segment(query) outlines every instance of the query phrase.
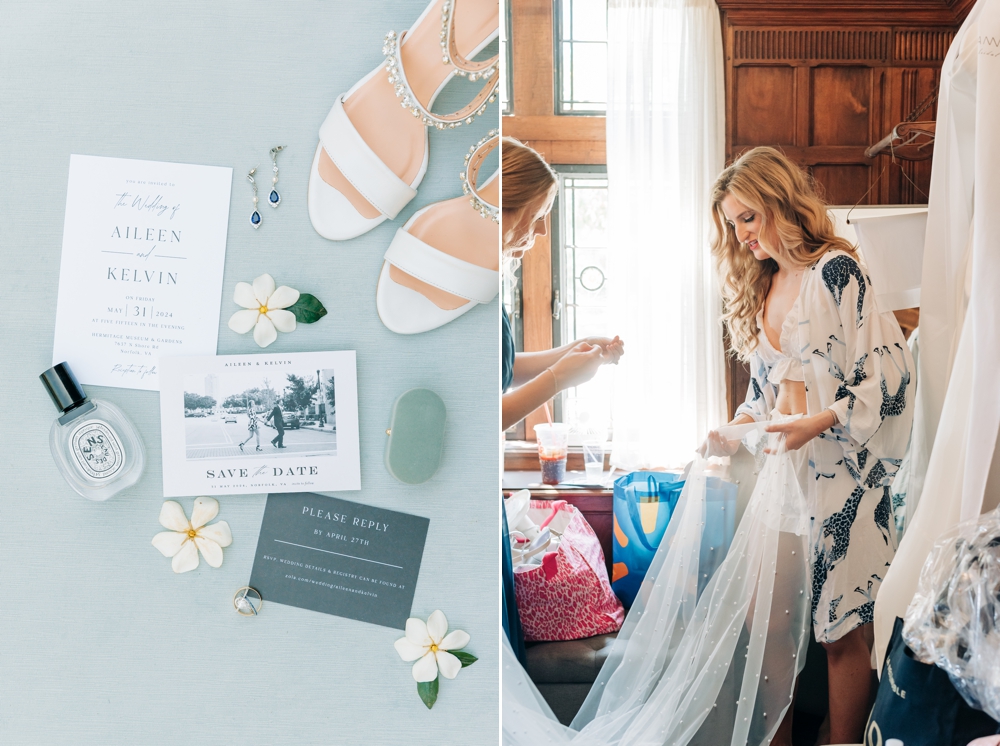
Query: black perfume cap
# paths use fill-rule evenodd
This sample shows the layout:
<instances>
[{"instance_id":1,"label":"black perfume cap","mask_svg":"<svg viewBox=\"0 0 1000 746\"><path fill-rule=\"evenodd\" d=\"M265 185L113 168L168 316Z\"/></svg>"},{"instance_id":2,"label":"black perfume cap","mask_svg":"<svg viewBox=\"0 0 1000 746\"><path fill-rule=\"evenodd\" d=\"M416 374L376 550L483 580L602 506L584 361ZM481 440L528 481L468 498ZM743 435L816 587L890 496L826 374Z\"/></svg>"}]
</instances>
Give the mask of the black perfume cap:
<instances>
[{"instance_id":1,"label":"black perfume cap","mask_svg":"<svg viewBox=\"0 0 1000 746\"><path fill-rule=\"evenodd\" d=\"M62 362L42 373L39 377L57 408L64 413L82 404L87 401L87 396L67 363Z\"/></svg>"}]
</instances>

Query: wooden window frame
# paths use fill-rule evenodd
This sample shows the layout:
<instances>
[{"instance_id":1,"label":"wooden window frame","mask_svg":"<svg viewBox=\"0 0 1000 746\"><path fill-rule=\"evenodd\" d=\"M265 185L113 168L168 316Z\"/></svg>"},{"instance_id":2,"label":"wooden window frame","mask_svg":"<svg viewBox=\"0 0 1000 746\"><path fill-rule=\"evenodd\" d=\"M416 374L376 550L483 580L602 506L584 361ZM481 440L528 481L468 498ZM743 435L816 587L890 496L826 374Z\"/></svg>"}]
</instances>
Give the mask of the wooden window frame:
<instances>
[{"instance_id":1,"label":"wooden window frame","mask_svg":"<svg viewBox=\"0 0 1000 746\"><path fill-rule=\"evenodd\" d=\"M555 44L553 0L508 0L510 34L508 39L512 90L511 114L502 117L503 135L514 137L536 149L553 165L606 165L605 117L601 115L555 114ZM520 325L524 351L550 350L553 345L553 326L551 314L553 289L552 266L552 241L550 232L536 240L535 245L524 257L521 264L520 300ZM533 426L547 420L540 408L525 418L523 436L526 441L534 441ZM507 458L508 468L523 468L527 461L523 458ZM524 448L512 442L510 449L513 453Z\"/></svg>"},{"instance_id":2,"label":"wooden window frame","mask_svg":"<svg viewBox=\"0 0 1000 746\"><path fill-rule=\"evenodd\" d=\"M550 249L551 285L553 289L553 310L557 299L561 306L561 314L567 313L567 305L571 296L561 282L564 261L563 250L566 239L564 226L566 222L566 209L564 180L579 175L588 178L595 177L599 174L606 179L606 166L601 164L557 164L553 165L560 178L559 195L555 201L550 216ZM573 336L564 337L562 315L558 320L550 312L550 321L552 328L552 346L556 347L564 345L574 340ZM555 399L552 411L557 421L562 421L564 401L563 391Z\"/></svg>"}]
</instances>

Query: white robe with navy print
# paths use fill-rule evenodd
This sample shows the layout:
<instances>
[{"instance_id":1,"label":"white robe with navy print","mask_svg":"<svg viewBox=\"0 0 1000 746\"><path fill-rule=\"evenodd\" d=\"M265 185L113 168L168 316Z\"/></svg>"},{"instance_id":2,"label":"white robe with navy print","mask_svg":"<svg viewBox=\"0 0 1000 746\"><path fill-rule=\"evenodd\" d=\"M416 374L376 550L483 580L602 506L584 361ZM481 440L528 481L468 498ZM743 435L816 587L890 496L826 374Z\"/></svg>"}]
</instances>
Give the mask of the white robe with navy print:
<instances>
[{"instance_id":1,"label":"white robe with navy print","mask_svg":"<svg viewBox=\"0 0 1000 746\"><path fill-rule=\"evenodd\" d=\"M805 271L800 288L798 330L794 334L803 368L809 416L828 408L836 413L839 424L807 443L809 461L807 494L814 511L813 596L813 623L817 641L833 642L861 624L872 622L875 595L895 552L896 541L890 485L906 451L912 421L915 368L899 325L891 312L879 313L869 277L860 263L843 251L830 251ZM761 422L769 417L777 396L777 387L768 382L769 367L755 351L750 359L751 380L746 401L736 411Z\"/></svg>"}]
</instances>

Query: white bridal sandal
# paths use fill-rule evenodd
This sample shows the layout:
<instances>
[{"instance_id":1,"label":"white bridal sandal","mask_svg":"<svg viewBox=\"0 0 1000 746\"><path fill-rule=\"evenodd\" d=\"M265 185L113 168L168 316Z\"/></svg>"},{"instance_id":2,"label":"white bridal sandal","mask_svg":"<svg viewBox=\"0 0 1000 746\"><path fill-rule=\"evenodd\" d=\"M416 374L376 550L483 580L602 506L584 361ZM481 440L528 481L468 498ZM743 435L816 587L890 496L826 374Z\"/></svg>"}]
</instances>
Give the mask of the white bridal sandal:
<instances>
[{"instance_id":1,"label":"white bridal sandal","mask_svg":"<svg viewBox=\"0 0 1000 746\"><path fill-rule=\"evenodd\" d=\"M308 209L313 228L326 239L346 240L368 232L387 219L393 219L416 194L416 190L426 171L428 159L427 127L450 130L472 122L496 97L499 81L497 73L498 55L480 62L469 61L498 36L498 6L495 0L462 0L462 11L456 15L457 0L433 0L408 32L388 32L383 43L384 62L337 99L319 131L319 143L311 166L308 193ZM471 102L458 111L445 115L432 114L431 107L438 94L455 75L487 82Z\"/></svg>"},{"instance_id":2,"label":"white bridal sandal","mask_svg":"<svg viewBox=\"0 0 1000 746\"><path fill-rule=\"evenodd\" d=\"M481 186L477 185L478 172L485 158L500 144L499 130L493 130L469 150L465 158L465 168L460 175L465 195L429 205L416 213L396 233L386 253L376 292L377 309L384 326L401 335L420 333L442 326L467 312L477 305L491 302L499 293L499 170Z\"/></svg>"}]
</instances>

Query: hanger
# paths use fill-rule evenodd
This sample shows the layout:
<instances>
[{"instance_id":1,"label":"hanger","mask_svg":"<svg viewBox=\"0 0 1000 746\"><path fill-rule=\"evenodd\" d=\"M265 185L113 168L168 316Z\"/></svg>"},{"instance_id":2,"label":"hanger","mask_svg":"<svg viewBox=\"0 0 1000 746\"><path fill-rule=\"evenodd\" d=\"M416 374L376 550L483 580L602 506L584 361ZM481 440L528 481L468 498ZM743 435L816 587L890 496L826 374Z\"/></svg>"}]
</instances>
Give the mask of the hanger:
<instances>
[{"instance_id":1,"label":"hanger","mask_svg":"<svg viewBox=\"0 0 1000 746\"><path fill-rule=\"evenodd\" d=\"M893 158L913 161L926 160L932 156L936 127L936 121L914 121L937 99L937 92L933 92L901 123L896 125L888 135L865 151L865 156L872 159L888 150Z\"/></svg>"},{"instance_id":2,"label":"hanger","mask_svg":"<svg viewBox=\"0 0 1000 746\"><path fill-rule=\"evenodd\" d=\"M896 125L888 135L865 151L865 157L873 158L889 150L894 158L911 161L928 160L932 155L935 137L936 121L913 122L907 121Z\"/></svg>"},{"instance_id":3,"label":"hanger","mask_svg":"<svg viewBox=\"0 0 1000 746\"><path fill-rule=\"evenodd\" d=\"M888 135L865 151L865 156L872 159L887 152L891 157L890 162L898 165L897 160L919 161L928 159L932 156L936 130L936 121L913 121L921 114L937 99L937 91L930 94L904 121L896 125ZM869 188L848 212L846 222L850 225L850 215L873 189L885 173L888 166L887 162ZM926 197L926 193L916 185L903 169L902 175L913 185L914 189Z\"/></svg>"}]
</instances>

